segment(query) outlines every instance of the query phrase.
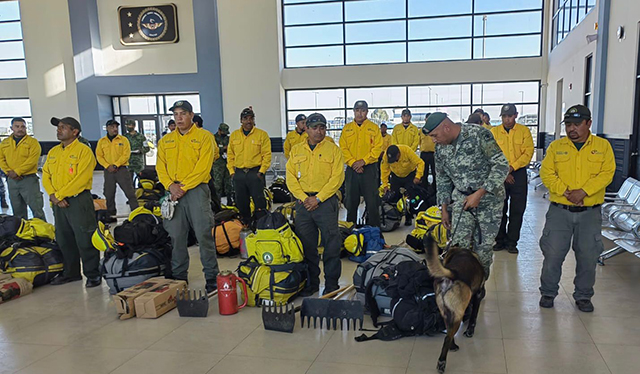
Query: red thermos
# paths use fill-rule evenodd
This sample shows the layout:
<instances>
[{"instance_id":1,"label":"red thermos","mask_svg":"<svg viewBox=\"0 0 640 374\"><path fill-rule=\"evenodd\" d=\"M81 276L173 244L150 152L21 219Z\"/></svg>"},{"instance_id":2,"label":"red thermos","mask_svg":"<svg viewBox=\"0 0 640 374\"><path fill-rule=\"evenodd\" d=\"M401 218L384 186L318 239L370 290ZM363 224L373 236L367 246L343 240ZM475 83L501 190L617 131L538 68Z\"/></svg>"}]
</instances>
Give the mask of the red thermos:
<instances>
[{"instance_id":1,"label":"red thermos","mask_svg":"<svg viewBox=\"0 0 640 374\"><path fill-rule=\"evenodd\" d=\"M242 308L246 306L248 297L246 284L244 280L238 277L230 271L226 270L220 273L217 277L218 300L219 306L219 313L222 315L230 315L235 314ZM239 307L237 297L237 286L236 281L239 281L242 285L244 303Z\"/></svg>"}]
</instances>

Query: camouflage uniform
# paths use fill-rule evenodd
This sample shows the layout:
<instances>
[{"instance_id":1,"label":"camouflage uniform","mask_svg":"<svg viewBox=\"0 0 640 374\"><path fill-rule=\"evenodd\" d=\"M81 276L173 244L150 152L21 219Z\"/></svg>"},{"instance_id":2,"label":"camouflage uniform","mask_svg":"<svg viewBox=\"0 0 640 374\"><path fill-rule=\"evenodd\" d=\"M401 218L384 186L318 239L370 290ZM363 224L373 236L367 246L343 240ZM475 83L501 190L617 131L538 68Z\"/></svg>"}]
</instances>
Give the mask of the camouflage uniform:
<instances>
[{"instance_id":1,"label":"camouflage uniform","mask_svg":"<svg viewBox=\"0 0 640 374\"><path fill-rule=\"evenodd\" d=\"M145 154L150 150L146 143L146 137L142 134L137 132L133 135L129 133L123 135L129 140L130 144L132 153L129 162L129 168L134 174L138 174L144 169L145 165ZM134 153L134 151L139 151L139 153Z\"/></svg>"},{"instance_id":2,"label":"camouflage uniform","mask_svg":"<svg viewBox=\"0 0 640 374\"><path fill-rule=\"evenodd\" d=\"M89 140L81 136L79 136L78 139L79 142L86 145L87 146L91 149L92 149L92 145L90 144Z\"/></svg>"},{"instance_id":3,"label":"camouflage uniform","mask_svg":"<svg viewBox=\"0 0 640 374\"><path fill-rule=\"evenodd\" d=\"M456 230L453 243L465 247L470 247L473 242L474 249L478 255L488 278L493 258L493 251L492 247L499 228L505 194L504 184L509 168L507 160L499 147L490 131L480 126L462 124L460 133L457 139L450 145L437 144L435 155L437 195L438 204L451 204L452 212L450 216L452 230ZM463 200L469 195L480 188L486 189L487 193L481 199L478 207L461 213Z\"/></svg>"},{"instance_id":4,"label":"camouflage uniform","mask_svg":"<svg viewBox=\"0 0 640 374\"><path fill-rule=\"evenodd\" d=\"M214 188L219 199L223 196L227 196L227 205L232 205L234 191L232 185L232 183L229 172L227 168L227 152L223 148L229 146L228 125L222 123L219 129L226 133L222 136L218 131L214 135L215 141L219 149L220 157L214 162L211 173L214 185Z\"/></svg>"}]
</instances>

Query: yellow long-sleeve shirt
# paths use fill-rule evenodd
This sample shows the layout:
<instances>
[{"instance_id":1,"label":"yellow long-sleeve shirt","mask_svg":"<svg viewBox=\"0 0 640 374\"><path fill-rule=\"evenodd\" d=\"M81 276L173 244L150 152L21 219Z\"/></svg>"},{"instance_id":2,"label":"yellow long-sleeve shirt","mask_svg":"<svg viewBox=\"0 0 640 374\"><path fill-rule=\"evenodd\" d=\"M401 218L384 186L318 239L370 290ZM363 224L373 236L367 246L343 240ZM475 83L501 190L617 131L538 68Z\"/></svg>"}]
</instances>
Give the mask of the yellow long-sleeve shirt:
<instances>
[{"instance_id":1,"label":"yellow long-sleeve shirt","mask_svg":"<svg viewBox=\"0 0 640 374\"><path fill-rule=\"evenodd\" d=\"M227 154L227 167L231 175L235 174L235 168L249 168L260 167L259 172L265 174L271 164L271 142L267 133L263 130L254 127L248 135L244 135L242 128L231 133Z\"/></svg>"},{"instance_id":2,"label":"yellow long-sleeve shirt","mask_svg":"<svg viewBox=\"0 0 640 374\"><path fill-rule=\"evenodd\" d=\"M493 127L491 131L495 139L508 161L510 166L515 170L517 170L528 166L531 161L534 151L534 145L531 133L528 127L517 123L508 133L502 125Z\"/></svg>"},{"instance_id":3,"label":"yellow long-sleeve shirt","mask_svg":"<svg viewBox=\"0 0 640 374\"><path fill-rule=\"evenodd\" d=\"M411 123L406 127L402 124L396 125L393 130L392 135L392 144L399 145L401 144L409 146L414 152L418 149L418 146L420 142L420 133L421 133L415 125Z\"/></svg>"},{"instance_id":4,"label":"yellow long-sleeve shirt","mask_svg":"<svg viewBox=\"0 0 640 374\"><path fill-rule=\"evenodd\" d=\"M96 154L97 162L106 169L107 168L112 165L119 167L128 165L131 151L128 139L119 134L111 140L106 136L99 140L96 149Z\"/></svg>"},{"instance_id":5,"label":"yellow long-sleeve shirt","mask_svg":"<svg viewBox=\"0 0 640 374\"><path fill-rule=\"evenodd\" d=\"M379 129L376 124L367 119L359 126L353 121L344 126L340 137L339 144L344 156L345 162L348 166L352 166L353 163L359 160L364 160L366 165L373 164L377 162L383 150L383 138Z\"/></svg>"},{"instance_id":6,"label":"yellow long-sleeve shirt","mask_svg":"<svg viewBox=\"0 0 640 374\"><path fill-rule=\"evenodd\" d=\"M395 175L401 178L408 176L411 172L416 171L416 176L414 177L420 179L423 177L425 164L423 160L407 145L398 145L400 156L399 160L391 164L388 163L388 159L385 154L382 159L381 168L381 180L383 187L388 187L390 184L389 180L391 171Z\"/></svg>"},{"instance_id":7,"label":"yellow long-sleeve shirt","mask_svg":"<svg viewBox=\"0 0 640 374\"><path fill-rule=\"evenodd\" d=\"M392 136L388 134L386 136L382 136L381 134L382 142L382 153L386 152L387 148L392 144Z\"/></svg>"},{"instance_id":8,"label":"yellow long-sleeve shirt","mask_svg":"<svg viewBox=\"0 0 640 374\"><path fill-rule=\"evenodd\" d=\"M308 135L305 131L300 134L295 130L294 131L290 131L287 135L285 139L284 146L284 154L287 159L289 159L292 147L298 144L305 142L308 138Z\"/></svg>"},{"instance_id":9,"label":"yellow long-sleeve shirt","mask_svg":"<svg viewBox=\"0 0 640 374\"><path fill-rule=\"evenodd\" d=\"M34 174L37 172L37 168L38 160L41 154L41 147L37 140L29 135L25 135L17 145L13 135L0 142L0 168L6 173L13 171L19 176Z\"/></svg>"},{"instance_id":10,"label":"yellow long-sleeve shirt","mask_svg":"<svg viewBox=\"0 0 640 374\"><path fill-rule=\"evenodd\" d=\"M65 147L61 144L54 147L50 150L43 168L42 183L48 195L55 194L56 198L60 200L77 195L84 191L92 189L93 174L96 164L96 160L91 149L87 146L81 143L76 139L72 143Z\"/></svg>"},{"instance_id":11,"label":"yellow long-sleeve shirt","mask_svg":"<svg viewBox=\"0 0 640 374\"><path fill-rule=\"evenodd\" d=\"M549 145L546 155L542 163L540 171L541 180L550 191L550 201L566 205L575 205L562 195L567 190L583 189L587 194L583 201L585 207L604 203L605 189L612 181L616 168L616 164L612 148L609 141L591 134L585 143L579 151L571 140L565 137L554 141Z\"/></svg>"},{"instance_id":12,"label":"yellow long-sleeve shirt","mask_svg":"<svg viewBox=\"0 0 640 374\"><path fill-rule=\"evenodd\" d=\"M183 135L177 130L170 133L161 138L158 143L158 148L156 168L159 180L167 189L173 182L179 182L184 185L182 189L187 192L203 183L207 183L211 178L210 173L214 160L215 150L213 136L209 131L193 126Z\"/></svg>"},{"instance_id":13,"label":"yellow long-sleeve shirt","mask_svg":"<svg viewBox=\"0 0 640 374\"><path fill-rule=\"evenodd\" d=\"M420 151L423 152L435 152L435 144L430 136L424 134L424 133L420 132Z\"/></svg>"},{"instance_id":14,"label":"yellow long-sleeve shirt","mask_svg":"<svg viewBox=\"0 0 640 374\"><path fill-rule=\"evenodd\" d=\"M294 146L291 151L291 157L287 163L286 168L286 182L289 189L296 198L303 201L309 196L308 193L317 193L316 197L322 202L333 196L338 190L342 184L345 178L344 167L344 161L342 153L339 147L326 137L323 141L317 144L312 151L307 142L301 143Z\"/></svg>"}]
</instances>

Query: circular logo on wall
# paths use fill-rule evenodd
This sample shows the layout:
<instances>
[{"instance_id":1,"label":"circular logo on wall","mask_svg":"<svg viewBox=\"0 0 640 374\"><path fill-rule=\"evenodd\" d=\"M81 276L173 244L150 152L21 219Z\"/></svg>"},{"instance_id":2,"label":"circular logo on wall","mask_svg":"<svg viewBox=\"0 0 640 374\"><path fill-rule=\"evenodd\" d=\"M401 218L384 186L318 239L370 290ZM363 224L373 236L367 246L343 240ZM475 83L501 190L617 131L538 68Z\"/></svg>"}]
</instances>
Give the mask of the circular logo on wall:
<instances>
[{"instance_id":1,"label":"circular logo on wall","mask_svg":"<svg viewBox=\"0 0 640 374\"><path fill-rule=\"evenodd\" d=\"M263 262L266 264L271 264L274 259L272 254L268 252L266 252L262 254Z\"/></svg>"},{"instance_id":2,"label":"circular logo on wall","mask_svg":"<svg viewBox=\"0 0 640 374\"><path fill-rule=\"evenodd\" d=\"M151 41L156 41L161 39L166 34L167 30L166 16L161 10L155 7L150 7L145 9L139 14L137 23L140 35L146 40Z\"/></svg>"}]
</instances>

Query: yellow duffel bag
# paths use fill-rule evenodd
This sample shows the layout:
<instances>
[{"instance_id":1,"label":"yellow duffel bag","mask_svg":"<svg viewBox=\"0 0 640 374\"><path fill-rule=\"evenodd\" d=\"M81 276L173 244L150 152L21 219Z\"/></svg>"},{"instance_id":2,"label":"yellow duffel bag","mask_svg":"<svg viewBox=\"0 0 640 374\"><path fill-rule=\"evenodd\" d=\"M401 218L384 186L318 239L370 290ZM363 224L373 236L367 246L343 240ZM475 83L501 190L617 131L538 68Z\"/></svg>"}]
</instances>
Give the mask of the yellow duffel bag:
<instances>
[{"instance_id":1,"label":"yellow duffel bag","mask_svg":"<svg viewBox=\"0 0 640 374\"><path fill-rule=\"evenodd\" d=\"M52 242L36 246L29 246L21 247L17 245L12 246L5 249L0 252L0 270L11 275L15 278L22 278L32 283L34 287L48 284L54 277L63 272L63 259L61 251L56 244Z\"/></svg>"}]
</instances>

